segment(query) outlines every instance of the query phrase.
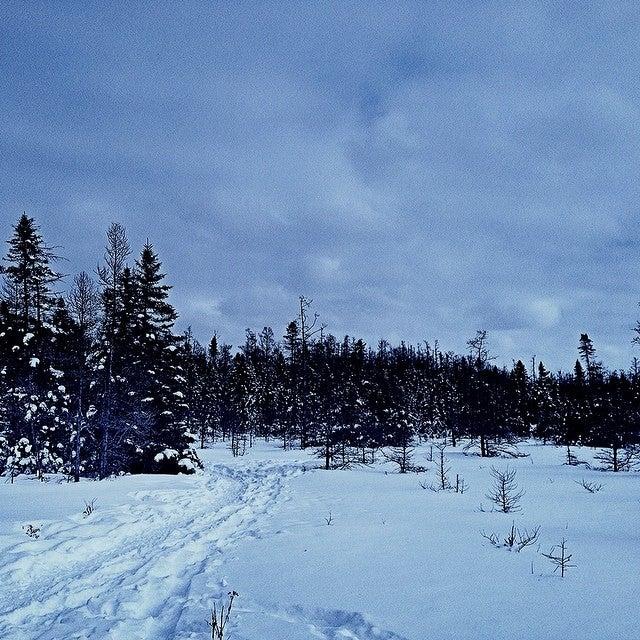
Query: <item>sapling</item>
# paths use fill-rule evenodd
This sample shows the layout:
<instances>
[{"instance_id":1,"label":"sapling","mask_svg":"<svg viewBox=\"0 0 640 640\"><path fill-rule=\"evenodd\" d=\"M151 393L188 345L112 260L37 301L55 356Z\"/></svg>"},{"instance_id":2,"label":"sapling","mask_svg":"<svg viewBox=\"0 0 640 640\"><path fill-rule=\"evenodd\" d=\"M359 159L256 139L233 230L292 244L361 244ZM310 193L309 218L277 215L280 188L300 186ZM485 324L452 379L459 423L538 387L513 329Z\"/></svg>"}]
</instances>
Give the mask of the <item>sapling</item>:
<instances>
[{"instance_id":1,"label":"sapling","mask_svg":"<svg viewBox=\"0 0 640 640\"><path fill-rule=\"evenodd\" d=\"M501 512L506 513L517 512L521 510L520 501L524 494L524 490L520 490L516 480L516 470L507 468L503 471L491 466L491 474L494 479L494 484L492 488L485 496L495 504Z\"/></svg>"},{"instance_id":2,"label":"sapling","mask_svg":"<svg viewBox=\"0 0 640 640\"><path fill-rule=\"evenodd\" d=\"M488 534L483 531L480 534L493 545L497 547L504 547L510 550L514 550L518 552L522 551L525 547L533 545L538 539L541 526L537 526L529 532L526 528L521 530L517 528L513 522L507 536L500 542L499 537L493 532Z\"/></svg>"},{"instance_id":3,"label":"sapling","mask_svg":"<svg viewBox=\"0 0 640 640\"><path fill-rule=\"evenodd\" d=\"M398 472L402 474L415 470L415 466L413 462L413 456L414 450L409 440L405 440L396 447L394 447L388 452L383 452L384 458L398 466Z\"/></svg>"},{"instance_id":4,"label":"sapling","mask_svg":"<svg viewBox=\"0 0 640 640\"><path fill-rule=\"evenodd\" d=\"M609 470L614 472L627 471L634 469L640 461L640 451L637 447L631 446L622 449L618 444L614 444L608 449L602 449L599 453L595 455L595 459L602 463L601 470Z\"/></svg>"},{"instance_id":5,"label":"sapling","mask_svg":"<svg viewBox=\"0 0 640 640\"><path fill-rule=\"evenodd\" d=\"M459 476L459 474L456 474L456 480L455 489L456 493L464 494L464 492L468 489L468 485L466 484L464 479Z\"/></svg>"},{"instance_id":6,"label":"sapling","mask_svg":"<svg viewBox=\"0 0 640 640\"><path fill-rule=\"evenodd\" d=\"M438 484L440 490L446 490L450 488L450 483L447 475L450 470L450 467L446 466L448 461L444 454L444 451L447 445L437 445L438 451L439 449L437 475L438 473Z\"/></svg>"},{"instance_id":7,"label":"sapling","mask_svg":"<svg viewBox=\"0 0 640 640\"><path fill-rule=\"evenodd\" d=\"M542 553L542 555L550 560L555 566L554 573L560 569L561 576L563 578L568 568L573 568L578 566L570 563L572 555L567 552L566 545L566 539L563 537L561 544L553 547L548 554ZM554 551L559 548L559 552L554 555Z\"/></svg>"}]
</instances>

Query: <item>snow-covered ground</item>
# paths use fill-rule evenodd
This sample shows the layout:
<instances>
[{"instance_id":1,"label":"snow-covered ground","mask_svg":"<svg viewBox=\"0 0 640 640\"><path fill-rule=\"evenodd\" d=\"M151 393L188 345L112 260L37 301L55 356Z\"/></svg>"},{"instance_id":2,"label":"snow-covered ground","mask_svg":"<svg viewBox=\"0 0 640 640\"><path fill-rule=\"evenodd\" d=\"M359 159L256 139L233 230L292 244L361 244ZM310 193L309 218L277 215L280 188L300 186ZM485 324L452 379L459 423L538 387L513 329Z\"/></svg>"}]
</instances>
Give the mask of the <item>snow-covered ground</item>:
<instances>
[{"instance_id":1,"label":"snow-covered ground","mask_svg":"<svg viewBox=\"0 0 640 640\"><path fill-rule=\"evenodd\" d=\"M583 640L598 639L637 640L640 636L637 614L640 548L640 474L614 474L563 466L564 451L553 447L524 446L529 458L488 461L448 448L450 476L461 475L470 488L463 494L425 490L419 484L435 483L435 464L427 461L428 447L418 449L415 461L427 467L427 473L399 475L386 463L367 468L326 472L312 468L319 462L300 450L285 452L270 444L260 444L238 459L222 446L202 452L206 471L198 476L135 476L75 485L26 481L0 485L0 637L4 640L139 640L208 639L206 620L211 604L233 589L239 592L230 624L230 640L425 640L432 638L459 640ZM491 485L490 466L517 468L519 484L526 490L520 514L492 513L485 495ZM541 525L540 544L516 553L492 546L479 532L506 534L512 522L529 529ZM576 565L563 580L539 551L547 552L564 537ZM575 482L584 478L605 485L592 495ZM41 529L38 539L28 538L24 529L29 523ZM83 518L84 504L96 498L96 511ZM579 458L589 458L591 452L577 450Z\"/></svg>"}]
</instances>

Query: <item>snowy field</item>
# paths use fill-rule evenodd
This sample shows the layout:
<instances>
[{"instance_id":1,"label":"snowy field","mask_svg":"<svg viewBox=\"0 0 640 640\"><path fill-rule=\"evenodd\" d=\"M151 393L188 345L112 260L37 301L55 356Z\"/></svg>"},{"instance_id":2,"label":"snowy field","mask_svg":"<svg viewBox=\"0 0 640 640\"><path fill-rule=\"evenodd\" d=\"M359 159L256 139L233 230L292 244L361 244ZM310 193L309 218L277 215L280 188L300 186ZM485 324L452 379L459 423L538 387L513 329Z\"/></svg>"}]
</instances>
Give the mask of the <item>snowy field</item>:
<instances>
[{"instance_id":1,"label":"snowy field","mask_svg":"<svg viewBox=\"0 0 640 640\"><path fill-rule=\"evenodd\" d=\"M212 603L233 589L239 592L230 624L230 640L429 640L554 640L639 639L640 473L608 473L563 466L564 450L532 444L521 448L531 456L514 460L485 460L448 448L451 479L458 473L470 487L464 494L431 491L420 486L436 482L435 464L427 461L429 446L418 449L415 462L428 468L425 473L398 475L387 462L366 468L327 472L313 468L319 462L302 451L285 452L269 444L261 444L236 460L222 447L201 452L206 471L194 477L134 476L76 485L26 480L0 485L0 639L5 640L139 640L208 639L206 620ZM518 515L491 512L485 495L491 486L490 465L516 468L519 484L526 492ZM521 528L541 527L539 543L518 553L490 545L480 531L505 536L513 521ZM575 567L562 579L542 553L565 537ZM591 494L576 482L584 479L603 484L602 490ZM40 528L39 538L30 538L24 531L28 524ZM83 518L84 503L96 500L93 514ZM591 451L576 450L580 459L591 459Z\"/></svg>"}]
</instances>

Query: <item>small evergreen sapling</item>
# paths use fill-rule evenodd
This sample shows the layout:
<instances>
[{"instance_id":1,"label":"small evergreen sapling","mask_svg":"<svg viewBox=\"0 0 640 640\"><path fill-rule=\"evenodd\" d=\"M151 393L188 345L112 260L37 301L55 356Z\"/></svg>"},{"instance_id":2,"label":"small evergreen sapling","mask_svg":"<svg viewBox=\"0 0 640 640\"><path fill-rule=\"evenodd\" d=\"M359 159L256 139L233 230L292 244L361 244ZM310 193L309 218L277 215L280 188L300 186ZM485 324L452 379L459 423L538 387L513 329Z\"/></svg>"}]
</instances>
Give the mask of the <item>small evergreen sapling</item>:
<instances>
[{"instance_id":1,"label":"small evergreen sapling","mask_svg":"<svg viewBox=\"0 0 640 640\"><path fill-rule=\"evenodd\" d=\"M524 490L520 490L516 480L516 470L508 468L501 470L491 466L491 475L494 480L494 485L486 496L490 501L497 505L499 511L506 513L517 512L521 510L520 501L524 494Z\"/></svg>"},{"instance_id":2,"label":"small evergreen sapling","mask_svg":"<svg viewBox=\"0 0 640 640\"><path fill-rule=\"evenodd\" d=\"M566 547L566 539L563 537L561 544L553 547L548 554L541 554L550 560L555 566L554 573L560 569L560 573L563 578L568 568L573 568L578 566L570 563L573 554L569 554ZM555 551L559 548L559 553Z\"/></svg>"},{"instance_id":3,"label":"small evergreen sapling","mask_svg":"<svg viewBox=\"0 0 640 640\"><path fill-rule=\"evenodd\" d=\"M447 475L451 468L447 466L448 460L443 453L447 445L437 445L437 449L439 450L437 471L438 477L438 488L444 491L450 489L451 485Z\"/></svg>"}]
</instances>

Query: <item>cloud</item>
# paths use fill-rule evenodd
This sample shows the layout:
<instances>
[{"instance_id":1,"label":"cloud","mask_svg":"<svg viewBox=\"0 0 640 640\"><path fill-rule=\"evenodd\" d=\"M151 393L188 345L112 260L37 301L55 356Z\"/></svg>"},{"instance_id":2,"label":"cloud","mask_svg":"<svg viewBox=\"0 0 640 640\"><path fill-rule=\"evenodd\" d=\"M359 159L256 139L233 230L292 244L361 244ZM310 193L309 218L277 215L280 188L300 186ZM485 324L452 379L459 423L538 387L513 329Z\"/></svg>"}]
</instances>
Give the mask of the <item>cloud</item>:
<instances>
[{"instance_id":1,"label":"cloud","mask_svg":"<svg viewBox=\"0 0 640 640\"><path fill-rule=\"evenodd\" d=\"M373 344L382 337L412 341L440 338L442 348L462 349L477 327L488 328L503 362L535 353L551 366L571 366L578 332L588 330L615 366L627 366L640 282L635 225L640 189L636 176L640 150L640 102L635 81L640 68L634 6L612 10L609 3L512 5L501 3L266 3L250 7L223 3L143 6L134 4L88 5L79 11L56 5L3 4L0 125L0 203L2 236L9 236L10 224L25 208L41 222L47 239L66 248L69 270L93 269L102 252L104 229L112 219L124 222L136 249L150 236L164 261L183 326L191 325L204 342L215 329L228 341L240 342L245 328L273 324L276 335L294 314L298 294L310 295L332 331L360 335Z\"/></svg>"}]
</instances>

